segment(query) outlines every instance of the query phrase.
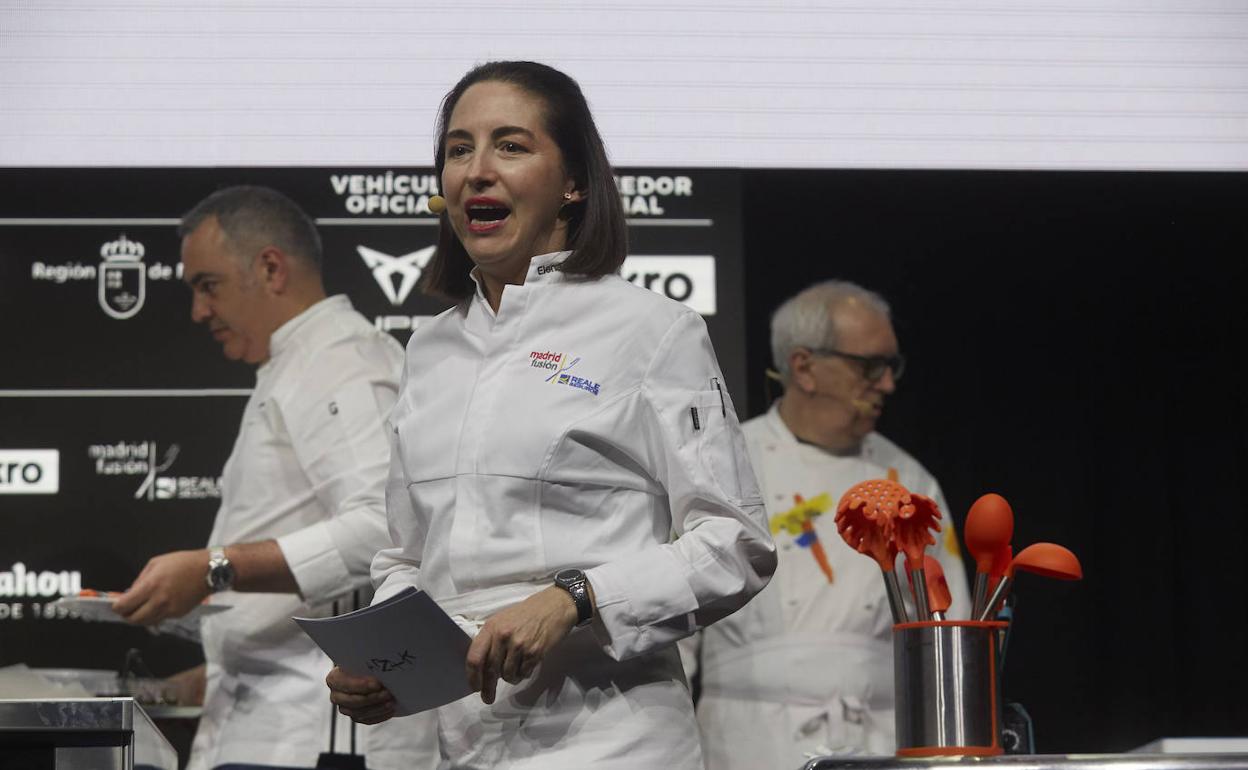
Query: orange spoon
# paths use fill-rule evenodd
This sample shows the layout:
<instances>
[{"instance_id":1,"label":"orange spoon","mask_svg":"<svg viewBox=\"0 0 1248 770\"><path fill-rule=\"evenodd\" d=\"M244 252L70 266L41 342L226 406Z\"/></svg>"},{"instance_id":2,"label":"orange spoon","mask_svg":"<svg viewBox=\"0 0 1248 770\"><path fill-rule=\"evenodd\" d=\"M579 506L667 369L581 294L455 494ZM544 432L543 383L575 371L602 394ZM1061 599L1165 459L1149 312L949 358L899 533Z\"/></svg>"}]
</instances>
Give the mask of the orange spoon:
<instances>
[{"instance_id":1,"label":"orange spoon","mask_svg":"<svg viewBox=\"0 0 1248 770\"><path fill-rule=\"evenodd\" d=\"M987 591L987 580L995 559L1002 548L1009 545L1013 533L1014 521L1013 512L1008 502L1002 497L994 493L987 493L975 501L968 513L963 534L965 544L977 566L973 595L972 617L977 617L982 612Z\"/></svg>"},{"instance_id":2,"label":"orange spoon","mask_svg":"<svg viewBox=\"0 0 1248 770\"><path fill-rule=\"evenodd\" d=\"M1080 580L1083 575L1081 565L1075 554L1065 547L1051 543L1036 543L1025 548L1011 561L1003 577L977 619L986 620L991 611L1004 597L1012 583L1016 572L1020 570L1059 580Z\"/></svg>"},{"instance_id":3,"label":"orange spoon","mask_svg":"<svg viewBox=\"0 0 1248 770\"><path fill-rule=\"evenodd\" d=\"M838 531L850 547L873 558L880 566L885 582L891 612L895 623L908 621L900 587L894 569L898 551L894 539L897 518L903 506L909 505L909 493L901 484L888 480L874 479L858 483L845 492L838 504L835 519Z\"/></svg>"},{"instance_id":4,"label":"orange spoon","mask_svg":"<svg viewBox=\"0 0 1248 770\"><path fill-rule=\"evenodd\" d=\"M1007 544L998 550L995 556L989 572L990 581L994 579L998 580L1003 577L1010 563L1013 559L1013 551L1011 545ZM994 581L991 585L995 585Z\"/></svg>"}]
</instances>

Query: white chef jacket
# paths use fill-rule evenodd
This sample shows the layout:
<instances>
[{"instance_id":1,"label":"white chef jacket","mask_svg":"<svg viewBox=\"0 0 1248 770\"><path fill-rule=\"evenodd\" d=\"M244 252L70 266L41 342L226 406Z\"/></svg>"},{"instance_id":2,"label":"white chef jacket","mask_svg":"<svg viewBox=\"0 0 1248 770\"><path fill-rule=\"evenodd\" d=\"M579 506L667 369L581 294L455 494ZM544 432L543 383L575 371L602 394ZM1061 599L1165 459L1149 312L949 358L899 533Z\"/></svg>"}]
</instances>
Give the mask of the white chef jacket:
<instances>
[{"instance_id":1,"label":"white chef jacket","mask_svg":"<svg viewBox=\"0 0 1248 770\"><path fill-rule=\"evenodd\" d=\"M367 570L375 553L390 542L384 516L384 487L389 455L384 420L396 397L403 349L354 310L344 295L320 301L280 327L270 338L270 359L258 368L255 388L245 408L238 437L224 470L222 500L209 541L212 546L276 538L302 594L221 592L211 600L233 608L205 619L202 628L208 680L204 706L193 748L190 770L206 770L227 762L313 767L320 752L329 750L331 707L324 678L333 664L291 620L292 615L317 617L331 615L333 599L343 599L337 610L348 611L353 589L371 591ZM433 767L438 758L432 719L413 717L406 731L398 723L370 736L368 727L359 730L360 749L376 748L368 760L371 769ZM339 718L336 751L349 752L349 719Z\"/></svg>"},{"instance_id":2,"label":"white chef jacket","mask_svg":"<svg viewBox=\"0 0 1248 770\"><path fill-rule=\"evenodd\" d=\"M409 343L405 379L392 419L396 432L387 497L391 532L397 547L380 553L372 566L380 600L409 585L421 588L469 626L547 586L560 568L584 568L595 592L599 616L593 628L576 630L550 653L533 677L513 687L502 682L496 704L485 707L475 695L438 710L442 747L454 766L523 768L701 768L692 707L674 641L741 606L765 584L774 567L774 549L736 418L701 317L679 304L613 276L565 276L558 267L567 251L532 258L524 285L507 285L495 314L479 288L473 297L417 329Z\"/></svg>"},{"instance_id":3,"label":"white chef jacket","mask_svg":"<svg viewBox=\"0 0 1248 770\"><path fill-rule=\"evenodd\" d=\"M771 584L743 609L700 634L702 690L697 712L708 770L801 767L810 754L849 753L893 754L895 743L891 614L880 568L874 560L851 549L838 534L834 519L836 506L847 487L869 478L887 478L891 468L907 490L934 498L943 514L942 531L928 552L941 562L952 594L951 618L969 614L967 581L946 504L937 482L917 461L879 433L869 433L855 455L837 455L796 439L773 406L767 413L744 424L744 432L775 535L779 563ZM806 532L795 535L779 525L794 508L808 512L822 508L825 512L809 517L832 571L831 581L815 557ZM682 647L688 669L696 642ZM898 576L907 592L903 558L899 557Z\"/></svg>"}]
</instances>

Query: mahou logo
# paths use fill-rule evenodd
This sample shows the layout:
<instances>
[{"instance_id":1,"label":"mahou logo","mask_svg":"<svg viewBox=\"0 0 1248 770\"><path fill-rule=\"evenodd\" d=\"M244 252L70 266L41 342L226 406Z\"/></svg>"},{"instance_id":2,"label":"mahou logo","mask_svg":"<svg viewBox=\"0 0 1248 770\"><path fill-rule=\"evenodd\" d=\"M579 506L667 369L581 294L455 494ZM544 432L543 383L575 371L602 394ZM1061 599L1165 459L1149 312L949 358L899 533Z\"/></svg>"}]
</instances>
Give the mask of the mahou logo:
<instances>
[{"instance_id":1,"label":"mahou logo","mask_svg":"<svg viewBox=\"0 0 1248 770\"><path fill-rule=\"evenodd\" d=\"M82 590L82 579L81 572L76 570L60 571L37 571L27 568L23 562L16 562L9 571L0 571L0 597L32 597L49 598L59 596L75 596Z\"/></svg>"}]
</instances>

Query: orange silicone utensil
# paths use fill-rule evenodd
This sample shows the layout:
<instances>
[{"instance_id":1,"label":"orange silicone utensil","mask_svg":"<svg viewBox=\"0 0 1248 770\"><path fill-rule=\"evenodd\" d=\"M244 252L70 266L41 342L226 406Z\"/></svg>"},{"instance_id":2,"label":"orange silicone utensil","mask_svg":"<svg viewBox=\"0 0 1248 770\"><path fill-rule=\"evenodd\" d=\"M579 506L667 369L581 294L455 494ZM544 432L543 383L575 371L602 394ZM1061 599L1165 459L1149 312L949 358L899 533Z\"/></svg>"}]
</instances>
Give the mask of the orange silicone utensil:
<instances>
[{"instance_id":1,"label":"orange silicone utensil","mask_svg":"<svg viewBox=\"0 0 1248 770\"><path fill-rule=\"evenodd\" d=\"M927 599L928 605L931 610L931 619L939 621L945 619L945 614L951 604L951 593L940 562L932 555L924 554L924 571L927 587ZM910 587L913 592L914 584L911 578Z\"/></svg>"},{"instance_id":2,"label":"orange silicone utensil","mask_svg":"<svg viewBox=\"0 0 1248 770\"><path fill-rule=\"evenodd\" d=\"M924 569L926 574L928 586L928 599L933 619L942 621L951 604L951 593L940 562L929 554L924 556Z\"/></svg>"},{"instance_id":3,"label":"orange silicone utensil","mask_svg":"<svg viewBox=\"0 0 1248 770\"><path fill-rule=\"evenodd\" d=\"M1013 558L1013 549L1009 544L998 551L988 574L986 589L986 594L992 594L1000 582ZM998 609L994 606L993 613L989 614L994 614Z\"/></svg>"},{"instance_id":4,"label":"orange silicone utensil","mask_svg":"<svg viewBox=\"0 0 1248 770\"><path fill-rule=\"evenodd\" d=\"M1080 580L1083 576L1081 565L1075 554L1063 546L1052 543L1035 543L1023 549L1010 563L1005 576L1009 577L1019 570L1055 579L1066 580Z\"/></svg>"},{"instance_id":5,"label":"orange silicone utensil","mask_svg":"<svg viewBox=\"0 0 1248 770\"><path fill-rule=\"evenodd\" d=\"M895 523L894 543L905 556L915 602L916 612L920 621L929 618L928 594L924 570L924 559L926 547L936 543L933 532L939 533L941 513L935 501L923 495L907 493L908 502L900 506Z\"/></svg>"},{"instance_id":6,"label":"orange silicone utensil","mask_svg":"<svg viewBox=\"0 0 1248 770\"><path fill-rule=\"evenodd\" d=\"M1004 598L1012 583L1016 572L1020 570L1059 580L1080 580L1083 575L1081 565L1075 554L1065 547L1051 543L1035 543L1025 548L1011 561L1004 576L977 619L985 620L993 607Z\"/></svg>"},{"instance_id":7,"label":"orange silicone utensil","mask_svg":"<svg viewBox=\"0 0 1248 770\"><path fill-rule=\"evenodd\" d=\"M963 533L964 543L977 564L973 595L972 617L978 617L982 610L987 592L987 579L994 562L1002 548L1009 545L1013 534L1014 518L1012 508L1004 498L994 493L987 493L975 501L968 513Z\"/></svg>"},{"instance_id":8,"label":"orange silicone utensil","mask_svg":"<svg viewBox=\"0 0 1248 770\"><path fill-rule=\"evenodd\" d=\"M838 504L835 519L838 531L850 547L873 558L881 568L894 622L901 623L908 619L894 567L898 550L894 540L896 521L902 507L911 505L909 492L900 483L881 479L872 479L854 485L845 492Z\"/></svg>"}]
</instances>

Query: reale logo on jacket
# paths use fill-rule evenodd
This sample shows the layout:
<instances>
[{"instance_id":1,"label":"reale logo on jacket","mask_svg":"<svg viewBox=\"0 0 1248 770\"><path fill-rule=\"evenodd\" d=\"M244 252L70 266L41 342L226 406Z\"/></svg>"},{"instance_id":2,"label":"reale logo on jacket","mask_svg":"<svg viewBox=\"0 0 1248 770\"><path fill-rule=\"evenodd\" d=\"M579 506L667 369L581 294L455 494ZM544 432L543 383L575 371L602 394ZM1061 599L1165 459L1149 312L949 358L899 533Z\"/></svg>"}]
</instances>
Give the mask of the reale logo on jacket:
<instances>
[{"instance_id":1,"label":"reale logo on jacket","mask_svg":"<svg viewBox=\"0 0 1248 770\"><path fill-rule=\"evenodd\" d=\"M544 381L550 383L576 388L597 396L600 391L600 384L583 377L568 374L569 370L581 362L581 358L562 353L549 351L531 351L529 359L531 368L551 371Z\"/></svg>"}]
</instances>

